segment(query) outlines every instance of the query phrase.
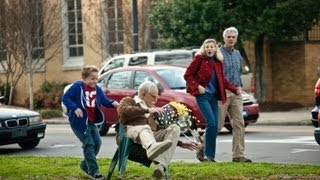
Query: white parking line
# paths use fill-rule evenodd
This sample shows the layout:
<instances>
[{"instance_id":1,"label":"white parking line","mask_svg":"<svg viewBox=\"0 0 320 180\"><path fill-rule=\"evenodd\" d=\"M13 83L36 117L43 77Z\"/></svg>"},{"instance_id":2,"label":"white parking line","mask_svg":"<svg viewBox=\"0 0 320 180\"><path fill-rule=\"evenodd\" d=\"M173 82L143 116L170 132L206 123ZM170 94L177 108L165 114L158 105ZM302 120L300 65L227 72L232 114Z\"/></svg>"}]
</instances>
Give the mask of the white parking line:
<instances>
[{"instance_id":1,"label":"white parking line","mask_svg":"<svg viewBox=\"0 0 320 180\"><path fill-rule=\"evenodd\" d=\"M68 147L73 147L77 145L72 144L60 144L62 145L56 144L58 145L54 145L50 148L55 148Z\"/></svg>"},{"instance_id":2,"label":"white parking line","mask_svg":"<svg viewBox=\"0 0 320 180\"><path fill-rule=\"evenodd\" d=\"M317 145L316 141L315 141L313 136L300 136L302 137L297 137L289 139L258 139L254 140L246 139L245 142L248 143L278 143L282 144L286 143L291 144L304 144ZM232 141L232 139L227 139L229 140L221 140L218 142L226 142L231 143Z\"/></svg>"},{"instance_id":3,"label":"white parking line","mask_svg":"<svg viewBox=\"0 0 320 180\"><path fill-rule=\"evenodd\" d=\"M306 152L316 152L320 151L319 149L292 149L291 153L295 153Z\"/></svg>"}]
</instances>

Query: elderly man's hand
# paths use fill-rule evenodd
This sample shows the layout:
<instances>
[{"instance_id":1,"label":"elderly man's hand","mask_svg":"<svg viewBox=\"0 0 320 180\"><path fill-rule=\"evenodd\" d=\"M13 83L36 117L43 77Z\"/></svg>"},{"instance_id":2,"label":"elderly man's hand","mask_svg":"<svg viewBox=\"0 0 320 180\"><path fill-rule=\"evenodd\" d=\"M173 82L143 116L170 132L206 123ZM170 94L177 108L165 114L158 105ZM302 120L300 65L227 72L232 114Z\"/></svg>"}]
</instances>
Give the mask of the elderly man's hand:
<instances>
[{"instance_id":1,"label":"elderly man's hand","mask_svg":"<svg viewBox=\"0 0 320 180\"><path fill-rule=\"evenodd\" d=\"M164 111L165 110L161 107L153 107L148 109L150 114L159 113L157 114L162 115Z\"/></svg>"},{"instance_id":2,"label":"elderly man's hand","mask_svg":"<svg viewBox=\"0 0 320 180\"><path fill-rule=\"evenodd\" d=\"M192 151L197 150L199 148L198 144L190 141L180 141L180 147L183 148L188 149Z\"/></svg>"}]
</instances>

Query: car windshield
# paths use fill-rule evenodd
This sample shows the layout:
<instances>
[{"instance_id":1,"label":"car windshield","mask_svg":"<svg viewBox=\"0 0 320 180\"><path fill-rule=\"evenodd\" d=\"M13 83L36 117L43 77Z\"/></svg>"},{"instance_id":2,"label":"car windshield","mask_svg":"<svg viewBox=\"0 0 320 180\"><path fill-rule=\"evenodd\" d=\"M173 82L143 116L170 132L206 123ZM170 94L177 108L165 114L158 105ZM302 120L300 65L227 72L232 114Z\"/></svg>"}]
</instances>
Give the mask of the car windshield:
<instances>
[{"instance_id":1,"label":"car windshield","mask_svg":"<svg viewBox=\"0 0 320 180\"><path fill-rule=\"evenodd\" d=\"M171 89L186 89L186 82L183 77L185 70L180 68L175 69L169 68L171 69L162 69L156 70L156 72L161 78L170 88Z\"/></svg>"}]
</instances>

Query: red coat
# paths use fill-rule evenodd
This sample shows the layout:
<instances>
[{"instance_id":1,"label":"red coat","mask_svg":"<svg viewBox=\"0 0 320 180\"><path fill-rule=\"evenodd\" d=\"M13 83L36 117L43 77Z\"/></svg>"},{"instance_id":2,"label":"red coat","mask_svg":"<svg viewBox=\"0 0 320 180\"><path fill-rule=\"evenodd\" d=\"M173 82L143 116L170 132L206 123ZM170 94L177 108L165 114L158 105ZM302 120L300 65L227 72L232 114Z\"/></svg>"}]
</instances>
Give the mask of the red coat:
<instances>
[{"instance_id":1,"label":"red coat","mask_svg":"<svg viewBox=\"0 0 320 180\"><path fill-rule=\"evenodd\" d=\"M211 66L209 62L209 58L206 56L200 55L196 55L193 59L191 63L186 70L184 77L187 83L187 92L191 94L192 95L198 95L199 93L198 88L199 84L203 86L204 88L208 84L211 78L213 72L215 72L217 76L218 84L217 95L217 99L223 102L224 104L226 101L226 93L225 89L227 89L231 91L235 94L237 94L237 88L226 80L223 73L223 65L222 61L216 60L214 62L214 66Z\"/></svg>"}]
</instances>

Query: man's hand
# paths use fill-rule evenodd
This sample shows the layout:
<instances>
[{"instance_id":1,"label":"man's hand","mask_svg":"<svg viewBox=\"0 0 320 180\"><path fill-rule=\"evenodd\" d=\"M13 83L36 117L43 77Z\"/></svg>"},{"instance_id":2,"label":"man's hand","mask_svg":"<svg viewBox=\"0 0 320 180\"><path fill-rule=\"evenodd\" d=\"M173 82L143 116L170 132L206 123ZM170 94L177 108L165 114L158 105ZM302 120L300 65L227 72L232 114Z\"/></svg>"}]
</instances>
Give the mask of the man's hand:
<instances>
[{"instance_id":1,"label":"man's hand","mask_svg":"<svg viewBox=\"0 0 320 180\"><path fill-rule=\"evenodd\" d=\"M180 142L180 147L183 148L188 149L192 151L197 150L199 148L198 144L190 141L180 141L181 143Z\"/></svg>"},{"instance_id":2,"label":"man's hand","mask_svg":"<svg viewBox=\"0 0 320 180\"><path fill-rule=\"evenodd\" d=\"M82 118L83 117L83 113L81 109L79 108L77 108L74 112L78 118Z\"/></svg>"},{"instance_id":3,"label":"man's hand","mask_svg":"<svg viewBox=\"0 0 320 180\"><path fill-rule=\"evenodd\" d=\"M148 109L150 114L159 113L157 114L162 115L164 111L165 110L161 107L153 107Z\"/></svg>"}]
</instances>

